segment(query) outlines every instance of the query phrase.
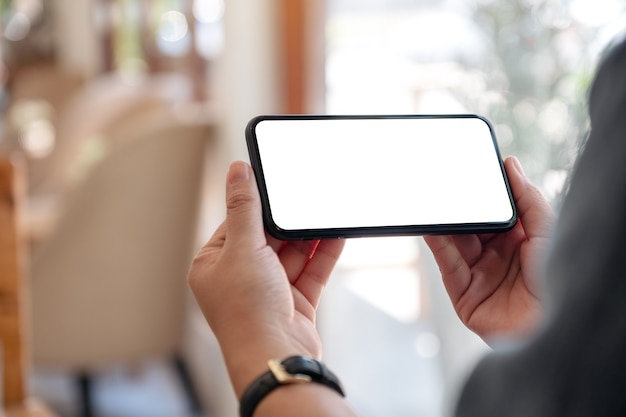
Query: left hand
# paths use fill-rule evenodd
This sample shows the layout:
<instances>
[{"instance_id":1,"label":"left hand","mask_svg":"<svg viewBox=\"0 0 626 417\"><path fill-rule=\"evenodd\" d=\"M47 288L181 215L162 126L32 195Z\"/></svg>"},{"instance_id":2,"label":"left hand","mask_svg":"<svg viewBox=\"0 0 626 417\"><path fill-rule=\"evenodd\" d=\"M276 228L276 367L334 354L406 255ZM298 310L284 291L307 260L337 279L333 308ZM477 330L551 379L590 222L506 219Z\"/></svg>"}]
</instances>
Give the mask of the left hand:
<instances>
[{"instance_id":1,"label":"left hand","mask_svg":"<svg viewBox=\"0 0 626 417\"><path fill-rule=\"evenodd\" d=\"M487 341L504 334L513 335L524 335L534 330L542 314L541 295L538 280L540 262L549 244L555 215L552 209L539 191L525 175L517 158L509 157L504 162L519 215L518 223L508 232L492 234L473 234L450 236L423 236L432 251L442 274L443 282L457 314L466 326Z\"/></svg>"},{"instance_id":2,"label":"left hand","mask_svg":"<svg viewBox=\"0 0 626 417\"><path fill-rule=\"evenodd\" d=\"M281 242L267 235L263 226L260 200L255 180L249 165L243 162L236 162L231 165L227 178L227 214L225 220L195 257L188 276L188 282L209 324L219 341L235 391L239 397L250 382L267 369L267 360L297 354L320 358L321 353L321 341L315 326L316 311L322 291L343 248L344 240Z\"/></svg>"}]
</instances>

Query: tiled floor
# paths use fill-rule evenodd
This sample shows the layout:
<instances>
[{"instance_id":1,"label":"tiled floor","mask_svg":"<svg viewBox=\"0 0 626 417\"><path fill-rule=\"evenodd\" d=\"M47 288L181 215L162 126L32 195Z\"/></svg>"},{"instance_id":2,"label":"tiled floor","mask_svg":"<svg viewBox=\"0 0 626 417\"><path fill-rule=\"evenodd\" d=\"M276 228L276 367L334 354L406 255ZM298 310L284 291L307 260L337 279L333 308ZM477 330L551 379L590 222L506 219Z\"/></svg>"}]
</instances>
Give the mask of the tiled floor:
<instances>
[{"instance_id":1,"label":"tiled floor","mask_svg":"<svg viewBox=\"0 0 626 417\"><path fill-rule=\"evenodd\" d=\"M429 318L425 295L418 276L415 241L403 239L364 239L350 243L325 294L320 310L319 325L325 346L325 360L345 385L349 400L363 417L433 417L442 415L442 401L444 397L444 380L440 339ZM147 367L129 372L117 368L99 375L94 387L97 417L189 417L186 401L174 369L162 363L152 363ZM38 373L34 377L34 391L57 411L61 417L78 417L74 405L74 388L68 376Z\"/></svg>"}]
</instances>

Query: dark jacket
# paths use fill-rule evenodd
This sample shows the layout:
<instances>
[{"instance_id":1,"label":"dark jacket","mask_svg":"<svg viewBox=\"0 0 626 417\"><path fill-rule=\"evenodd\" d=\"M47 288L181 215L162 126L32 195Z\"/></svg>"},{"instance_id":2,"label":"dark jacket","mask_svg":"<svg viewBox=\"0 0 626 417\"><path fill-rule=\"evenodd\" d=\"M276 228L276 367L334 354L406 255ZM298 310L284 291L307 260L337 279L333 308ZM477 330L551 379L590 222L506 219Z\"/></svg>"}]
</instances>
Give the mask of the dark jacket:
<instances>
[{"instance_id":1,"label":"dark jacket","mask_svg":"<svg viewBox=\"0 0 626 417\"><path fill-rule=\"evenodd\" d=\"M573 171L569 190L563 202L545 272L548 308L546 323L529 343L504 350L496 350L481 361L466 383L457 407L457 416L526 416L531 417L626 416L626 42L621 42L605 57L598 70L589 96L590 134Z\"/></svg>"}]
</instances>

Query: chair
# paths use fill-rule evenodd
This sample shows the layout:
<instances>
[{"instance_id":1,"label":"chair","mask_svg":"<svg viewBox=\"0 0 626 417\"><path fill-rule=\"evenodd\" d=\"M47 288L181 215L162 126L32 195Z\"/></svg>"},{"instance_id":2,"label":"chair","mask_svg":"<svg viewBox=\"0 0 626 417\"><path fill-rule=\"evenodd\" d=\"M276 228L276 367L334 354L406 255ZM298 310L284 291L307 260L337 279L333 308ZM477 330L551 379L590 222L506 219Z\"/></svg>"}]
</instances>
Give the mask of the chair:
<instances>
[{"instance_id":1,"label":"chair","mask_svg":"<svg viewBox=\"0 0 626 417\"><path fill-rule=\"evenodd\" d=\"M25 239L21 220L25 195L24 166L20 159L13 157L1 157L0 162L0 341L2 345L2 360L0 360L0 377L2 381L0 395L0 415L10 417L54 417L40 404L35 402L29 397L27 378L30 360L27 332L28 303L25 277Z\"/></svg>"},{"instance_id":2,"label":"chair","mask_svg":"<svg viewBox=\"0 0 626 417\"><path fill-rule=\"evenodd\" d=\"M57 113L54 117L56 128L56 139L51 153L47 156L30 160L28 172L29 182L29 194L55 194L65 191L74 181L76 161L90 144L90 141L102 137L119 136L118 133L136 124L137 116L155 111L161 108L187 102L191 95L189 81L178 74L165 73L139 77L130 81L117 74L102 75L85 83L79 88L68 91L64 106L56 105L54 100L48 100ZM33 91L28 97L37 98Z\"/></svg>"},{"instance_id":3,"label":"chair","mask_svg":"<svg viewBox=\"0 0 626 417\"><path fill-rule=\"evenodd\" d=\"M0 159L0 307L0 341L2 349L2 368L2 393L0 397L4 406L23 402L26 396L25 367L27 362L25 353L24 320L25 309L24 302L24 246L23 235L19 222L19 215L24 199L23 179L20 175L20 168L10 159Z\"/></svg>"},{"instance_id":4,"label":"chair","mask_svg":"<svg viewBox=\"0 0 626 417\"><path fill-rule=\"evenodd\" d=\"M129 137L114 141L110 150L72 191L62 210L56 228L34 251L31 266L33 310L33 351L35 367L74 372L81 391L83 416L92 416L90 380L100 370L111 365L136 364L146 360L162 358L174 360L185 384L192 411L198 413L201 408L181 355L181 341L184 330L187 293L185 276L197 242L196 235L207 147L214 137L214 129L210 124L177 122L161 117Z\"/></svg>"}]
</instances>

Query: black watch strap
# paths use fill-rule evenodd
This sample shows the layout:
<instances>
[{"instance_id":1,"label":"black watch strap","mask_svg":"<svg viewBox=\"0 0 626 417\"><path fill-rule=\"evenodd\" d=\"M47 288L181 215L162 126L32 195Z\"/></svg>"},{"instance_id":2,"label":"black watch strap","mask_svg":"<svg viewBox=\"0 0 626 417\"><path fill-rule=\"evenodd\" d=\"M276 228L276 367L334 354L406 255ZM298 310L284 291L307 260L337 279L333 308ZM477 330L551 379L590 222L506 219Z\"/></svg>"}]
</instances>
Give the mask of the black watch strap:
<instances>
[{"instance_id":1,"label":"black watch strap","mask_svg":"<svg viewBox=\"0 0 626 417\"><path fill-rule=\"evenodd\" d=\"M252 417L253 413L260 401L272 391L282 385L313 382L322 384L327 386L338 392L341 396L345 396L343 389L337 377L321 362L312 358L303 356L292 356L282 360L271 360L267 363L271 369L251 383L242 396L240 404L240 417Z\"/></svg>"}]
</instances>

